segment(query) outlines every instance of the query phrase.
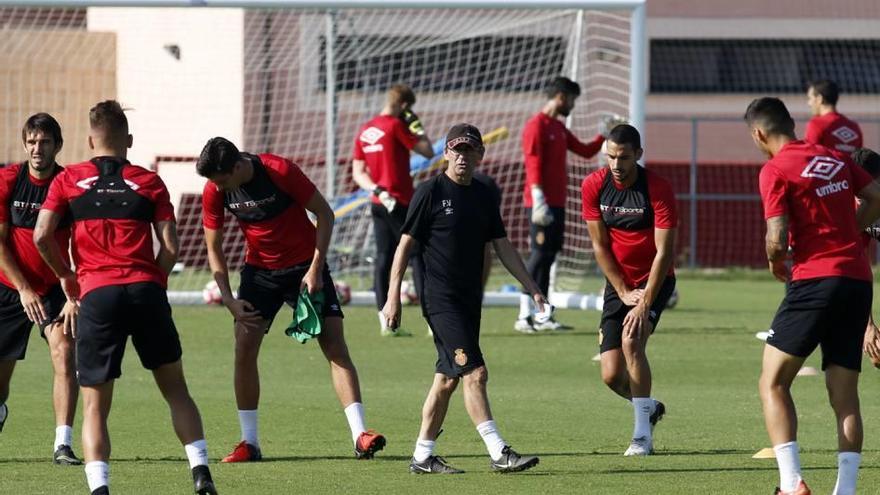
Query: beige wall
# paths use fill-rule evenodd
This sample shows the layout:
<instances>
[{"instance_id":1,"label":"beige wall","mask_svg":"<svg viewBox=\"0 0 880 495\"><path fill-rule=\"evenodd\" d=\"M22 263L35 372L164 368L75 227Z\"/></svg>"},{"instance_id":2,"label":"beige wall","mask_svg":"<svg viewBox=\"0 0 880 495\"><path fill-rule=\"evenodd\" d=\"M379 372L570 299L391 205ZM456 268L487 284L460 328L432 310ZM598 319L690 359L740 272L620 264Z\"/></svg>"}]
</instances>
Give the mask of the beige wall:
<instances>
[{"instance_id":1,"label":"beige wall","mask_svg":"<svg viewBox=\"0 0 880 495\"><path fill-rule=\"evenodd\" d=\"M88 111L95 102L116 97L116 37L111 33L90 33L83 31L52 30L26 31L5 30L0 40L0 133L5 138L0 145L0 162L6 163L25 159L20 138L21 127L29 116L38 112L49 112L61 123L65 143L58 160L64 164L88 159L91 155L87 149Z\"/></svg>"}]
</instances>

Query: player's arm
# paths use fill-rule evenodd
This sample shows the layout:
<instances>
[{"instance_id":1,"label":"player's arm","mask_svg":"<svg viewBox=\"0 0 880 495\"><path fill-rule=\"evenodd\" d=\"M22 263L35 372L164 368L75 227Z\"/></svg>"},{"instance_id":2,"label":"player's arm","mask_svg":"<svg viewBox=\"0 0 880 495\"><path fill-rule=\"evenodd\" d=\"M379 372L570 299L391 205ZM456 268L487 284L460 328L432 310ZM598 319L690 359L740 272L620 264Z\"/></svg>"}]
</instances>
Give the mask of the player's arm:
<instances>
[{"instance_id":1,"label":"player's arm","mask_svg":"<svg viewBox=\"0 0 880 495\"><path fill-rule=\"evenodd\" d=\"M79 287L74 273L64 261L64 256L54 234L61 220L61 215L54 211L45 208L40 210L34 230L34 242L41 256L60 281L68 300L75 301L79 299Z\"/></svg>"},{"instance_id":2,"label":"player's arm","mask_svg":"<svg viewBox=\"0 0 880 495\"><path fill-rule=\"evenodd\" d=\"M31 287L27 280L24 276L10 250L9 241L9 233L10 229L8 221L0 223L0 268L7 278L14 286L19 293L20 301L29 320L36 323L42 322L46 320L47 316L40 297Z\"/></svg>"},{"instance_id":3,"label":"player's arm","mask_svg":"<svg viewBox=\"0 0 880 495\"><path fill-rule=\"evenodd\" d=\"M772 216L766 220L767 232L765 238L765 249L770 270L776 279L783 282L787 281L789 277L789 270L785 263L788 250L788 219L787 215Z\"/></svg>"},{"instance_id":4,"label":"player's arm","mask_svg":"<svg viewBox=\"0 0 880 495\"><path fill-rule=\"evenodd\" d=\"M222 248L223 240L222 223L220 229L212 229L207 226L203 227L208 256L208 261L214 279L220 292L223 305L230 311L236 322L240 322L249 328L259 323L261 319L258 312L256 312L250 302L235 298L232 292L229 280L228 265Z\"/></svg>"},{"instance_id":5,"label":"player's arm","mask_svg":"<svg viewBox=\"0 0 880 495\"><path fill-rule=\"evenodd\" d=\"M566 129L566 142L568 150L584 158L591 158L597 154L602 148L605 138L602 134L597 134L593 139L586 143L579 140L573 133Z\"/></svg>"},{"instance_id":6,"label":"player's arm","mask_svg":"<svg viewBox=\"0 0 880 495\"><path fill-rule=\"evenodd\" d=\"M404 232L401 236L400 241L394 255L390 276L388 294L386 303L382 310L383 315L387 323L390 328L396 328L400 325L401 317L400 288L409 261L410 253L416 240L410 235Z\"/></svg>"},{"instance_id":7,"label":"player's arm","mask_svg":"<svg viewBox=\"0 0 880 495\"><path fill-rule=\"evenodd\" d=\"M360 188L370 192L374 191L377 185L370 176L366 168L365 160L355 159L352 162L352 177L354 181Z\"/></svg>"},{"instance_id":8,"label":"player's arm","mask_svg":"<svg viewBox=\"0 0 880 495\"><path fill-rule=\"evenodd\" d=\"M856 214L858 226L860 230L864 230L873 225L876 220L880 217L880 184L872 180L864 187L858 191L857 196L861 200Z\"/></svg>"},{"instance_id":9,"label":"player's arm","mask_svg":"<svg viewBox=\"0 0 880 495\"><path fill-rule=\"evenodd\" d=\"M532 296L539 311L543 313L546 302L545 296L530 275L520 256L507 237L500 237L492 240L493 247L500 260L505 267L526 289Z\"/></svg>"},{"instance_id":10,"label":"player's arm","mask_svg":"<svg viewBox=\"0 0 880 495\"><path fill-rule=\"evenodd\" d=\"M317 216L315 250L310 268L303 278L302 287L308 287L309 293L313 295L323 288L322 275L329 247L335 220L335 215L332 209L320 192L316 190L309 201L305 204L305 208Z\"/></svg>"},{"instance_id":11,"label":"player's arm","mask_svg":"<svg viewBox=\"0 0 880 495\"><path fill-rule=\"evenodd\" d=\"M170 274L179 254L179 241L176 228L176 222L172 221L162 221L154 223L154 228L159 244L159 250L156 256L156 262L162 272L167 275Z\"/></svg>"},{"instance_id":12,"label":"player's arm","mask_svg":"<svg viewBox=\"0 0 880 495\"><path fill-rule=\"evenodd\" d=\"M667 229L659 228L655 228L655 234L654 234L656 253L651 267L649 277L644 292L641 304L649 308L653 303L666 277L674 262L675 244L675 240L677 232L676 228Z\"/></svg>"},{"instance_id":13,"label":"player's arm","mask_svg":"<svg viewBox=\"0 0 880 495\"><path fill-rule=\"evenodd\" d=\"M618 264L613 254L611 247L611 242L607 227L601 220L587 220L587 225L590 238L596 260L599 266L606 278L624 303L629 306L633 306L641 299L642 291L637 289L631 290L627 287Z\"/></svg>"}]
</instances>

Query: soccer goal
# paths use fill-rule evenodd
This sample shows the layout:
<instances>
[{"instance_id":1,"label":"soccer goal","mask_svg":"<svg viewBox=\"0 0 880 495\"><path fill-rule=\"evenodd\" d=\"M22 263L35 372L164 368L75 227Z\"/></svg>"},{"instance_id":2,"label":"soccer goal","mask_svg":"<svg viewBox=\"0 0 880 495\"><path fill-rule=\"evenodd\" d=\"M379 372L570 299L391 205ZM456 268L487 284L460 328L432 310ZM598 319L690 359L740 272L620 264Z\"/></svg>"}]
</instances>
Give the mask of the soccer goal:
<instances>
[{"instance_id":1,"label":"soccer goal","mask_svg":"<svg viewBox=\"0 0 880 495\"><path fill-rule=\"evenodd\" d=\"M3 97L17 101L18 108L3 121L19 122L35 111L58 111L73 100L86 109L98 99L116 98L128 109L134 144L129 157L133 163L154 166L170 188L177 210L182 248L179 269L169 280L174 302L200 301L202 289L210 279L200 225L202 180L195 174L194 161L207 138L225 135L247 151L279 154L297 162L332 202L338 216L329 260L335 278L352 286L356 301L370 298L373 246L368 200L351 179L350 163L353 140L359 126L381 110L386 88L397 82L409 84L418 95L415 108L435 146L435 159L412 158L411 171L416 183L438 173L444 133L452 124L465 121L479 126L488 141L483 171L494 177L503 190L503 217L515 246L528 253L528 224L522 204L524 171L520 137L524 123L544 105L543 88L552 77L563 74L580 83L583 92L566 124L583 140L592 138L604 114L623 114L643 130L646 83L645 1L641 0L569 1L478 0L342 1L150 1L146 0L82 1L51 0L31 2L29 7L13 7L20 2L0 2L6 42L11 31L36 32L40 39L57 39L61 45L74 34L84 37L82 50L71 49L52 74L62 98L31 88L34 66L22 70L20 87ZM580 219L580 181L600 164L571 155L565 248L556 264L552 301L559 306L591 306L595 300L577 295L600 288L583 286L582 277L596 270L585 225ZM228 217L227 251L233 271L243 262L244 244ZM83 140L85 112L79 109L60 123L75 132L64 141ZM516 301L516 293L506 296L490 285L486 303ZM59 156L64 163L88 158L86 149ZM62 78L80 74L75 88L65 86ZM89 83L89 73L104 75L101 87Z\"/></svg>"}]
</instances>

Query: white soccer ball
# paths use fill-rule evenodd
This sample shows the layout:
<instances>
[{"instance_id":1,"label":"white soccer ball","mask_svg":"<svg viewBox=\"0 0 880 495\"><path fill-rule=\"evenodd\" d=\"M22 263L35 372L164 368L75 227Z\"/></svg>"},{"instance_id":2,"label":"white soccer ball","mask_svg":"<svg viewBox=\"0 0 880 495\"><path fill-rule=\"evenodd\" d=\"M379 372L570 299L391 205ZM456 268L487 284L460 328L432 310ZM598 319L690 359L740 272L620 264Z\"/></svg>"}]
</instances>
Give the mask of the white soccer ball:
<instances>
[{"instance_id":1,"label":"white soccer ball","mask_svg":"<svg viewBox=\"0 0 880 495\"><path fill-rule=\"evenodd\" d=\"M414 305L419 303L419 300L415 285L414 283L408 280L404 280L401 285L400 298L402 304L407 305Z\"/></svg>"},{"instance_id":2,"label":"white soccer ball","mask_svg":"<svg viewBox=\"0 0 880 495\"><path fill-rule=\"evenodd\" d=\"M222 304L222 296L218 285L215 280L210 280L204 287L202 292L203 300L206 304Z\"/></svg>"}]
</instances>

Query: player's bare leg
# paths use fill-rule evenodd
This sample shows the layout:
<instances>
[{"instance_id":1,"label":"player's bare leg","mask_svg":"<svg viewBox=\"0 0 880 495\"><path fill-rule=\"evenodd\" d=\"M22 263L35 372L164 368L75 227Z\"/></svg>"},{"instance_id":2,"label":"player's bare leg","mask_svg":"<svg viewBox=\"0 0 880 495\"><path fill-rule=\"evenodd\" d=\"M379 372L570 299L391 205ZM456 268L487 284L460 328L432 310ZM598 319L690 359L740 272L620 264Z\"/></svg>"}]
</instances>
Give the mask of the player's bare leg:
<instances>
[{"instance_id":1,"label":"player's bare leg","mask_svg":"<svg viewBox=\"0 0 880 495\"><path fill-rule=\"evenodd\" d=\"M627 385L630 393L634 411L634 426L632 440L624 455L629 456L650 455L653 451L653 427L659 418L665 411L665 407L651 397L652 383L651 371L646 352L647 343L654 326L648 321L645 328L636 335L627 335L625 331L622 337L622 351L626 365L627 377Z\"/></svg>"},{"instance_id":2,"label":"player's bare leg","mask_svg":"<svg viewBox=\"0 0 880 495\"><path fill-rule=\"evenodd\" d=\"M436 373L431 387L429 391L422 410L422 417L419 435L420 440L435 441L447 414L449 402L460 381L458 378L451 378L439 373Z\"/></svg>"},{"instance_id":3,"label":"player's bare leg","mask_svg":"<svg viewBox=\"0 0 880 495\"><path fill-rule=\"evenodd\" d=\"M628 385L632 397L651 397L652 379L650 367L647 357L646 350L647 343L653 328L649 321L646 327L640 333L639 338L634 338L624 334L622 338L622 349L626 364L628 376Z\"/></svg>"},{"instance_id":4,"label":"player's bare leg","mask_svg":"<svg viewBox=\"0 0 880 495\"><path fill-rule=\"evenodd\" d=\"M0 360L0 432L2 430L7 418L8 410L6 403L9 396L10 387L9 387L12 375L16 364L16 360Z\"/></svg>"},{"instance_id":5,"label":"player's bare leg","mask_svg":"<svg viewBox=\"0 0 880 495\"><path fill-rule=\"evenodd\" d=\"M488 372L485 366L480 366L469 371L462 375L464 403L467 411L474 425L478 425L484 422L492 420L492 416L489 404L487 392Z\"/></svg>"},{"instance_id":6,"label":"player's bare leg","mask_svg":"<svg viewBox=\"0 0 880 495\"><path fill-rule=\"evenodd\" d=\"M600 357L601 373L602 379L606 386L618 395L627 400L631 400L632 396L629 384L629 374L622 348L616 349L611 349L601 353Z\"/></svg>"},{"instance_id":7,"label":"player's bare leg","mask_svg":"<svg viewBox=\"0 0 880 495\"><path fill-rule=\"evenodd\" d=\"M265 334L265 330L270 323L266 320L260 320L258 324L251 325L235 322L235 351L234 374L234 386L238 410L257 410L260 396L260 386L258 366L258 359L260 347Z\"/></svg>"},{"instance_id":8,"label":"player's bare leg","mask_svg":"<svg viewBox=\"0 0 880 495\"><path fill-rule=\"evenodd\" d=\"M107 493L107 488L109 481L109 467L108 462L111 450L110 438L107 426L107 421L111 408L114 384L114 379L99 385L81 386L81 393L83 405L82 445L85 464L85 470L89 488L93 493Z\"/></svg>"},{"instance_id":9,"label":"player's bare leg","mask_svg":"<svg viewBox=\"0 0 880 495\"><path fill-rule=\"evenodd\" d=\"M858 386L859 372L831 364L825 370L826 382L829 398L837 419L838 437L838 476L834 494L856 494L856 484L861 457L863 430L858 393Z\"/></svg>"},{"instance_id":10,"label":"player's bare leg","mask_svg":"<svg viewBox=\"0 0 880 495\"><path fill-rule=\"evenodd\" d=\"M357 371L351 359L344 337L342 317L326 317L323 322L322 331L318 338L321 349L329 363L333 385L341 405L345 407L355 402L361 402L361 396Z\"/></svg>"},{"instance_id":11,"label":"player's bare leg","mask_svg":"<svg viewBox=\"0 0 880 495\"><path fill-rule=\"evenodd\" d=\"M49 326L44 331L49 349L54 372L53 377L53 401L56 423L53 460L55 464L78 465L82 462L76 457L72 449L72 429L79 389L75 375L75 343L71 335L64 333L60 322Z\"/></svg>"},{"instance_id":12,"label":"player's bare leg","mask_svg":"<svg viewBox=\"0 0 880 495\"><path fill-rule=\"evenodd\" d=\"M759 392L761 397L766 428L775 452L780 475L780 488L785 492L794 491L801 481L801 473L797 441L797 420L795 408L790 391L791 385L805 358L788 354L770 345L766 345L764 351L761 376L759 382Z\"/></svg>"}]
</instances>

